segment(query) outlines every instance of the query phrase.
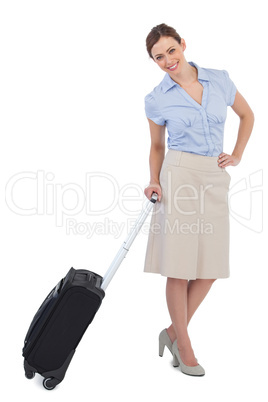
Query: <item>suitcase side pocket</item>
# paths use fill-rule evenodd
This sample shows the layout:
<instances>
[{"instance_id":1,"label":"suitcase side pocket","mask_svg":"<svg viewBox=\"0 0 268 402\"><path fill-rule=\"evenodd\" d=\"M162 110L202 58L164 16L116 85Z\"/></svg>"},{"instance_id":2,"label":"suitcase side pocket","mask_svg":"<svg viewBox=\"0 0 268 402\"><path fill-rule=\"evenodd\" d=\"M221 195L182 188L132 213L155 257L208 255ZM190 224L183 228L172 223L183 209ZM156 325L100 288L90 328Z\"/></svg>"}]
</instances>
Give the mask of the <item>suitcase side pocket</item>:
<instances>
[{"instance_id":1,"label":"suitcase side pocket","mask_svg":"<svg viewBox=\"0 0 268 402\"><path fill-rule=\"evenodd\" d=\"M31 323L25 338L24 343L23 352L23 356L26 357L29 353L31 345L32 345L40 332L56 302L64 281L63 278L51 291L45 299L35 315Z\"/></svg>"}]
</instances>

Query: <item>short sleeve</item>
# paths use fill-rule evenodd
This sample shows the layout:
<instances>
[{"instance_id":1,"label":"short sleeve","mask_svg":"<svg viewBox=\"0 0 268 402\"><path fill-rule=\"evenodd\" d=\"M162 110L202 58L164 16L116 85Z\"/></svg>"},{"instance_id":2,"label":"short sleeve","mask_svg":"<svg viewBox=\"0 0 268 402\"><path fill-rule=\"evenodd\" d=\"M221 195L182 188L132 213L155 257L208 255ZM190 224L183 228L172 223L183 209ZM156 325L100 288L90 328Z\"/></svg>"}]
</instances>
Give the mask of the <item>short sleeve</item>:
<instances>
[{"instance_id":1,"label":"short sleeve","mask_svg":"<svg viewBox=\"0 0 268 402\"><path fill-rule=\"evenodd\" d=\"M234 102L237 89L233 82L230 78L228 72L225 70L223 70L224 76L224 81L226 94L226 98L227 106L232 106Z\"/></svg>"},{"instance_id":2,"label":"short sleeve","mask_svg":"<svg viewBox=\"0 0 268 402\"><path fill-rule=\"evenodd\" d=\"M151 93L145 97L145 111L147 118L148 118L158 125L162 125L161 126L165 125L165 121L161 114L157 105L155 99Z\"/></svg>"}]
</instances>

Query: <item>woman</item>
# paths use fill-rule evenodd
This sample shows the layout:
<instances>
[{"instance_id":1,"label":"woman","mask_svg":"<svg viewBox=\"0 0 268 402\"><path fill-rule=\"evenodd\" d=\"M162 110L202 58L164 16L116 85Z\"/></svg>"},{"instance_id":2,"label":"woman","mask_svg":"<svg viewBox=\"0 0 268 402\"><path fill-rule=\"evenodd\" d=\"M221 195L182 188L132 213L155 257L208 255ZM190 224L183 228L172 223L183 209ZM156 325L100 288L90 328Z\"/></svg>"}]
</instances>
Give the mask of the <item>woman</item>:
<instances>
[{"instance_id":1,"label":"woman","mask_svg":"<svg viewBox=\"0 0 268 402\"><path fill-rule=\"evenodd\" d=\"M173 366L180 366L183 373L195 376L205 375L205 370L197 363L188 333L187 327L193 315L209 291L214 281L219 278L227 278L229 274L229 234L228 195L230 176L224 169L228 166L235 166L239 164L253 127L254 118L253 113L246 101L238 91L225 70L220 70L201 68L195 63L186 61L184 54L186 43L172 27L162 24L153 28L146 39L147 51L156 64L166 73L162 81L145 99L145 109L149 123L151 138L150 161L150 184L145 190L145 194L149 199L154 191L159 195L152 218L145 261L145 272L159 273L167 277L166 294L167 302L172 324L161 332L159 338L159 353L162 357L166 345L173 355ZM231 155L223 152L223 136L227 110L227 106L231 106L240 119L237 141ZM165 126L168 132L168 151L165 156Z\"/></svg>"}]
</instances>

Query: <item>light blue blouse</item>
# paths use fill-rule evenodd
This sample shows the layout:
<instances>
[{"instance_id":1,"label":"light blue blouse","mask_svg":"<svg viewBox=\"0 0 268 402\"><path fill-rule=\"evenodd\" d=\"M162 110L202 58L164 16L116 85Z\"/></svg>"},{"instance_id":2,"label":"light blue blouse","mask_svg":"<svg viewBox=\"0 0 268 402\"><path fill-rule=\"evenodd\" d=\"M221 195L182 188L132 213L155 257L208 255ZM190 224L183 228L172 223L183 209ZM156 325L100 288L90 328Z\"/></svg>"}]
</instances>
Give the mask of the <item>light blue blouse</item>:
<instances>
[{"instance_id":1,"label":"light blue blouse","mask_svg":"<svg viewBox=\"0 0 268 402\"><path fill-rule=\"evenodd\" d=\"M145 111L147 117L159 125L166 125L168 133L168 148L207 156L218 156L223 150L224 126L227 114L227 106L232 106L234 102L236 91L236 87L225 70L221 70L201 68L195 63L189 62L191 65L196 67L198 71L198 81L204 86L201 105L192 98L181 86L171 79L168 73L157 87L145 97Z\"/></svg>"}]
</instances>

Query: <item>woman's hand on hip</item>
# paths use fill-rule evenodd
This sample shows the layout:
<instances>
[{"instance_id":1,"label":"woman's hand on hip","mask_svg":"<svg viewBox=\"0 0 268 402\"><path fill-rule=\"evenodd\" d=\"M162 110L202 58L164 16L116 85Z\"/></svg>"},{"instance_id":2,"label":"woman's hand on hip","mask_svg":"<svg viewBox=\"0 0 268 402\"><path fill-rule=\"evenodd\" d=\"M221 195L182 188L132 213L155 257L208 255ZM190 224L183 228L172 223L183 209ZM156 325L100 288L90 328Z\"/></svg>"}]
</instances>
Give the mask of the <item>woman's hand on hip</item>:
<instances>
[{"instance_id":1,"label":"woman's hand on hip","mask_svg":"<svg viewBox=\"0 0 268 402\"><path fill-rule=\"evenodd\" d=\"M152 183L147 187L145 188L144 193L149 200L151 199L153 193L157 193L158 197L158 201L160 201L161 200L162 192L160 184L156 183Z\"/></svg>"},{"instance_id":2,"label":"woman's hand on hip","mask_svg":"<svg viewBox=\"0 0 268 402\"><path fill-rule=\"evenodd\" d=\"M240 160L240 158L235 155L230 155L225 153L221 153L218 158L218 166L222 168L224 168L228 166L235 166L239 164Z\"/></svg>"}]
</instances>

